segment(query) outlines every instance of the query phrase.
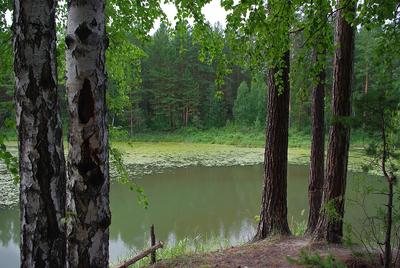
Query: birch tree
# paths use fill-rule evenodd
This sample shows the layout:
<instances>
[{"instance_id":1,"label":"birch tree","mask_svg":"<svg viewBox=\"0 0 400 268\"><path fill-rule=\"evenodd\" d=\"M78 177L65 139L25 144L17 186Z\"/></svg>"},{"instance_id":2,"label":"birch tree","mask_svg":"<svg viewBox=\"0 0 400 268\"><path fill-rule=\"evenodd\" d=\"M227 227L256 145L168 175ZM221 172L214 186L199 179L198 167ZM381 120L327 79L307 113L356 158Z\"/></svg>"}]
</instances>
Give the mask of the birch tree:
<instances>
[{"instance_id":1,"label":"birch tree","mask_svg":"<svg viewBox=\"0 0 400 268\"><path fill-rule=\"evenodd\" d=\"M25 1L20 0L14 0L14 68L16 84L15 90L16 118L18 133L20 188L21 239L21 267L63 267L65 259L65 241L64 228L62 222L65 212L64 206L65 200L65 168L62 139L62 132L57 95L55 14L56 1L50 0Z\"/></svg>"},{"instance_id":2,"label":"birch tree","mask_svg":"<svg viewBox=\"0 0 400 268\"><path fill-rule=\"evenodd\" d=\"M105 52L108 45L108 41L105 30L105 1L90 0L86 1L70 0L68 4L68 14L66 42L66 60L67 78L66 82L70 119L68 167L67 200L67 218L69 223L67 230L67 245L68 267L108 267L109 253L109 228L111 217L109 206L109 174L108 151L108 133L106 123L106 116L105 93L106 87Z\"/></svg>"}]
</instances>

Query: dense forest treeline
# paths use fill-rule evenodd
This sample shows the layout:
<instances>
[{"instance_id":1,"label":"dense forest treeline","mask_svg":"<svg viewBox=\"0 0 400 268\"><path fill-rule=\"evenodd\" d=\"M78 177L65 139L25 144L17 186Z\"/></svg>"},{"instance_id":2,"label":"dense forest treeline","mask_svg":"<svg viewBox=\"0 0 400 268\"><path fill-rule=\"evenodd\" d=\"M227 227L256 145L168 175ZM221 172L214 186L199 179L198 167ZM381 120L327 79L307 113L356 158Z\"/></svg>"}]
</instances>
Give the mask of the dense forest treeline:
<instances>
[{"instance_id":1,"label":"dense forest treeline","mask_svg":"<svg viewBox=\"0 0 400 268\"><path fill-rule=\"evenodd\" d=\"M111 75L108 92L109 125L117 131L121 130L130 133L158 131L171 131L187 127L202 129L223 127L229 122L242 126L251 127L262 130L265 126L267 87L263 73L255 73L245 67L234 64L234 57L220 25L216 25L212 29L225 43L224 51L230 60L226 67L229 71L219 89L216 85L217 66L201 60L201 48L194 39L190 25L179 33L162 23L160 27L145 43L132 39L131 42L139 47L139 58L129 63L130 78L124 87ZM301 32L293 36L291 74L290 127L308 133L311 126L311 98L312 80L307 74L310 70L312 58L310 51L304 51L304 37ZM365 93L379 89L381 85L380 75L384 72L380 58L380 43L385 33L379 28L371 30L360 27L356 32L354 72L353 103ZM13 85L12 60L10 56L10 46L3 43L1 47L5 56L1 60L1 82L0 119L9 121L7 125L13 128L14 122L12 98L13 94ZM325 102L326 122L330 120L330 86L332 82L332 53L327 60L327 86ZM68 124L65 91L60 89L62 113L65 128ZM393 83L400 84L399 72L400 60L393 63ZM59 87L64 88L63 78L61 75ZM353 108L354 115L358 113L356 104ZM352 127L356 128L360 125L355 121ZM116 61L111 67L120 64ZM7 31L1 33L7 36Z\"/></svg>"},{"instance_id":2,"label":"dense forest treeline","mask_svg":"<svg viewBox=\"0 0 400 268\"><path fill-rule=\"evenodd\" d=\"M112 104L109 108L109 121L111 126L130 133L158 131L172 131L180 128L191 127L202 129L224 127L228 122L243 126L256 128L261 130L265 127L267 87L265 75L235 64L234 56L219 24L212 27L214 33L224 40L224 51L230 61L225 68L230 69L219 89L216 84L217 66L200 60L201 48L194 40L190 27L187 27L183 33L178 33L163 24L148 41L142 44L144 54L140 61L140 82L123 98L119 95L124 92L119 91L117 83L110 82L110 95ZM290 127L308 133L311 127L311 100L312 78L308 77L312 63L312 55L303 48L304 38L300 32L293 39L290 79L291 86L290 109ZM384 36L383 30L378 28L371 31L360 27L356 33L354 70L353 103L365 93L369 91L379 90L380 84L379 76L383 69L379 51L380 41ZM327 59L327 86L325 102L326 116L325 122L329 122L331 95L333 54L331 52ZM400 63L398 59L393 66L394 82L400 84L399 71ZM353 127L357 130L359 123L353 122ZM359 112L355 106L353 110L354 115Z\"/></svg>"}]
</instances>

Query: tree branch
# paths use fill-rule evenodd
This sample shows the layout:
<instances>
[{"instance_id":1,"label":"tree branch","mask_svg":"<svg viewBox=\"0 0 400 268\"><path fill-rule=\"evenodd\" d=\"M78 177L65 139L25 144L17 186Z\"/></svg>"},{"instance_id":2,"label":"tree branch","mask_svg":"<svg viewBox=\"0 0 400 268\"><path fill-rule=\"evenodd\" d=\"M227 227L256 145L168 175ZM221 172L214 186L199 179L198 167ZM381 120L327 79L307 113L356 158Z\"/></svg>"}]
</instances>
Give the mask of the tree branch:
<instances>
[{"instance_id":1,"label":"tree branch","mask_svg":"<svg viewBox=\"0 0 400 268\"><path fill-rule=\"evenodd\" d=\"M122 263L114 267L115 268L126 268L138 261L142 259L150 254L160 248L163 248L163 244L161 241L146 250L143 251L134 257L125 261Z\"/></svg>"}]
</instances>

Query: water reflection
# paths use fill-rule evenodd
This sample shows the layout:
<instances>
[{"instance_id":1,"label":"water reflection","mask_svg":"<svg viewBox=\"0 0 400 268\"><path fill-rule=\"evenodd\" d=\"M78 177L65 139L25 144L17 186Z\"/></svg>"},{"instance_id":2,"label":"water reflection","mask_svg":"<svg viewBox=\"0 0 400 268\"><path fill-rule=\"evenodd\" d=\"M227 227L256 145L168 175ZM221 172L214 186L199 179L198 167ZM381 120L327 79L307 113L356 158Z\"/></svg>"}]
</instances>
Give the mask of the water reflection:
<instances>
[{"instance_id":1,"label":"water reflection","mask_svg":"<svg viewBox=\"0 0 400 268\"><path fill-rule=\"evenodd\" d=\"M16 209L9 209L11 208L3 209L0 208L0 258L2 267L17 267L19 264L19 235L20 231L19 220L19 211Z\"/></svg>"}]
</instances>

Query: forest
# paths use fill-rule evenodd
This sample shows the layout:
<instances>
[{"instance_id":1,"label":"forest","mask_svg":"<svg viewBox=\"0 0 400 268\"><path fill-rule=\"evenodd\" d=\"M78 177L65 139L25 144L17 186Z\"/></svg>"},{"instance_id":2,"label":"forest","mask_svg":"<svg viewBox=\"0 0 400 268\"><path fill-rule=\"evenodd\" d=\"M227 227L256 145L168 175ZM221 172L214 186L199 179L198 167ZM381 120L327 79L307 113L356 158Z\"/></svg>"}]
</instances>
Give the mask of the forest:
<instances>
[{"instance_id":1,"label":"forest","mask_svg":"<svg viewBox=\"0 0 400 268\"><path fill-rule=\"evenodd\" d=\"M398 267L400 263L400 186L398 182L400 162L400 2L395 0L260 0L203 0L199 1L161 0L134 1L130 0L44 1L0 0L0 190L0 259L6 267L333 267Z\"/></svg>"}]
</instances>

